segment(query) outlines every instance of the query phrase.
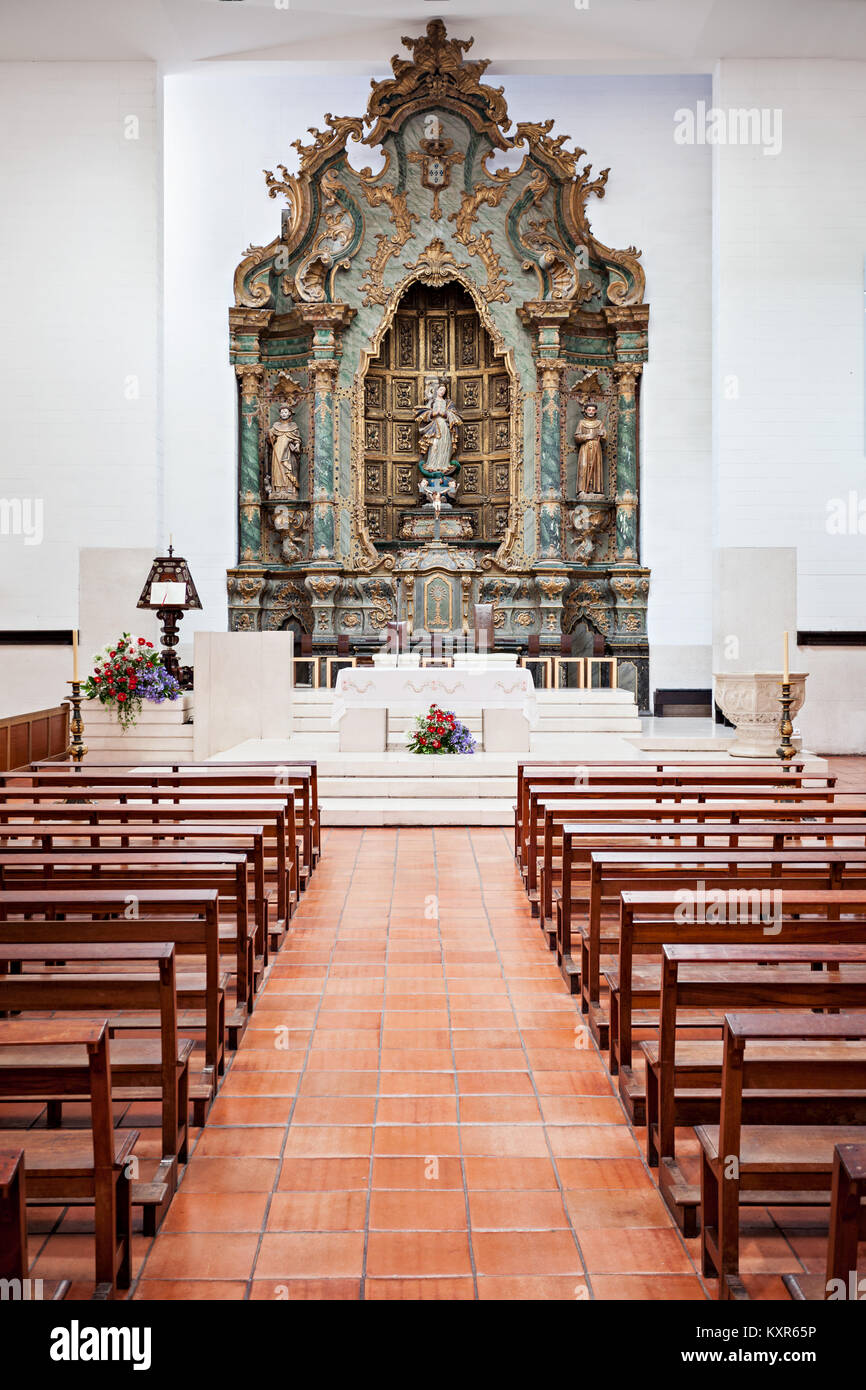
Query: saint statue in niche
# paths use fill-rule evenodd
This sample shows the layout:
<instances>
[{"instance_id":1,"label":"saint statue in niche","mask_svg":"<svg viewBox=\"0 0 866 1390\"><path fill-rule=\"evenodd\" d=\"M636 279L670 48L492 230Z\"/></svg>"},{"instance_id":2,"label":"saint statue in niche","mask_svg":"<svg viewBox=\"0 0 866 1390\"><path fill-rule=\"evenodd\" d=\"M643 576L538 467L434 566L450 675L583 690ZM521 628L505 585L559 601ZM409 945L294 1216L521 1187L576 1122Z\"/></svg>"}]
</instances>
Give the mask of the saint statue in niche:
<instances>
[{"instance_id":1,"label":"saint statue in niche","mask_svg":"<svg viewBox=\"0 0 866 1390\"><path fill-rule=\"evenodd\" d=\"M454 455L457 431L462 421L447 394L447 386L434 378L427 382L425 404L416 408L416 417L420 433L420 449L425 458L422 470L427 476L445 476L456 472L459 465Z\"/></svg>"},{"instance_id":2,"label":"saint statue in niche","mask_svg":"<svg viewBox=\"0 0 866 1390\"><path fill-rule=\"evenodd\" d=\"M429 378L425 385L425 404L416 408L416 421L419 428L421 458L418 465L422 476L420 491L431 502L434 491L451 498L455 496L460 465L455 455L459 427L462 421L447 394L447 386L437 378Z\"/></svg>"},{"instance_id":3,"label":"saint statue in niche","mask_svg":"<svg viewBox=\"0 0 866 1390\"><path fill-rule=\"evenodd\" d=\"M606 438L605 426L597 417L598 406L590 400L583 405L583 417L580 421L575 432L575 440L579 447L577 488L580 495L602 495L604 490L602 439Z\"/></svg>"},{"instance_id":4,"label":"saint statue in niche","mask_svg":"<svg viewBox=\"0 0 866 1390\"><path fill-rule=\"evenodd\" d=\"M298 458L302 447L300 432L292 416L292 407L286 404L280 404L279 415L270 428L268 435L272 448L269 493L282 497L297 498L299 494Z\"/></svg>"}]
</instances>

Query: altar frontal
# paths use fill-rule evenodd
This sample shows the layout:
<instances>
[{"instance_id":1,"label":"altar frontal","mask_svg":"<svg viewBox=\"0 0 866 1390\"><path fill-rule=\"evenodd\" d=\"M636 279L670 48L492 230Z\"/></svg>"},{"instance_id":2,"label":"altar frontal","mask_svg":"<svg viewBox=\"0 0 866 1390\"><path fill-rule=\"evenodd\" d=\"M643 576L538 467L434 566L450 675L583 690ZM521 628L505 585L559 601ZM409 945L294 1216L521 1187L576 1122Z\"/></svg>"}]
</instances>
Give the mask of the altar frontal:
<instances>
[{"instance_id":1,"label":"altar frontal","mask_svg":"<svg viewBox=\"0 0 866 1390\"><path fill-rule=\"evenodd\" d=\"M341 671L337 678L331 722L339 728L341 752L385 751L388 741L388 710L416 713L426 712L432 704L461 716L480 713L483 718L482 742L486 751L529 751L529 729L537 723L535 687L528 669L504 666L490 666L486 669L398 668L351 669Z\"/></svg>"}]
</instances>

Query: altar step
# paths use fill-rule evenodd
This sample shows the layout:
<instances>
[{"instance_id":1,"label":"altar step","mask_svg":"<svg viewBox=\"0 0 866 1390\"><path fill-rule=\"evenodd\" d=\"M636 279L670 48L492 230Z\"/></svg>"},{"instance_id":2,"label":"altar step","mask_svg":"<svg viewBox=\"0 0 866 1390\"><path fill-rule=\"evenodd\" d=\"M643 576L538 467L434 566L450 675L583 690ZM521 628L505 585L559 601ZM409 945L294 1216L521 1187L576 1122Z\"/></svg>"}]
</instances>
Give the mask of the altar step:
<instances>
[{"instance_id":1,"label":"altar step","mask_svg":"<svg viewBox=\"0 0 866 1390\"><path fill-rule=\"evenodd\" d=\"M322 825L365 827L392 826L513 826L513 809L516 793L517 753L433 756L413 755L403 750L374 753L343 753L323 746L321 736L302 738L296 735L289 739L249 740L216 756L215 760L300 761L317 758ZM561 746L561 756L619 761L640 756L625 738L604 732L570 739Z\"/></svg>"},{"instance_id":2,"label":"altar step","mask_svg":"<svg viewBox=\"0 0 866 1390\"><path fill-rule=\"evenodd\" d=\"M537 695L538 722L530 736L532 754L565 754L564 744L578 735L611 733L625 736L641 734L641 725L635 700L629 691L597 689L593 690L538 690ZM315 741L322 750L339 749L339 733L331 721L334 697L333 691L296 688L294 692L294 736L299 739ZM408 733L414 728L417 711L396 705L389 709L389 750L396 752L405 750ZM464 721L480 744L482 728L481 714L464 716Z\"/></svg>"},{"instance_id":3,"label":"altar step","mask_svg":"<svg viewBox=\"0 0 866 1390\"><path fill-rule=\"evenodd\" d=\"M249 740L215 756L219 759L285 761L317 760L323 826L513 826L518 753L488 753L481 749L474 755L423 756L407 753L406 738L418 711L394 705L389 710L389 747L382 753L340 753L338 729L332 723L333 691L296 688L293 694L293 733L290 739ZM642 733L634 696L622 690L540 691L537 700L538 723L531 733L531 757L624 761L639 756L630 740ZM482 724L480 713L465 719L480 743Z\"/></svg>"},{"instance_id":4,"label":"altar step","mask_svg":"<svg viewBox=\"0 0 866 1390\"><path fill-rule=\"evenodd\" d=\"M168 761L189 762L193 761L193 694L184 692L175 700L157 704L144 702L138 719L134 726L124 732L113 710L94 701L83 701L84 741L88 747L88 761L130 766L138 762Z\"/></svg>"}]
</instances>

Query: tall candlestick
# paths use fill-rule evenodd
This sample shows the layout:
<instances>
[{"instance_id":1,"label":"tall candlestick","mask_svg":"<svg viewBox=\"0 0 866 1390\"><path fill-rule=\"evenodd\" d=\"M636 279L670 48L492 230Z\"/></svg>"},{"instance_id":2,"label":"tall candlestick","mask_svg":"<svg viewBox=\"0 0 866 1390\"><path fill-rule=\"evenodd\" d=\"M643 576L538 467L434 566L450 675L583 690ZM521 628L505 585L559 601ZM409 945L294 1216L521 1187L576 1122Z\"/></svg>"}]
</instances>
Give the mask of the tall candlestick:
<instances>
[{"instance_id":1,"label":"tall candlestick","mask_svg":"<svg viewBox=\"0 0 866 1390\"><path fill-rule=\"evenodd\" d=\"M77 682L79 679L78 656L78 633L77 629L73 629L72 633L73 641L73 680Z\"/></svg>"},{"instance_id":2,"label":"tall candlestick","mask_svg":"<svg viewBox=\"0 0 866 1390\"><path fill-rule=\"evenodd\" d=\"M789 633L785 630L783 640L784 665L783 680L784 684L789 682Z\"/></svg>"}]
</instances>

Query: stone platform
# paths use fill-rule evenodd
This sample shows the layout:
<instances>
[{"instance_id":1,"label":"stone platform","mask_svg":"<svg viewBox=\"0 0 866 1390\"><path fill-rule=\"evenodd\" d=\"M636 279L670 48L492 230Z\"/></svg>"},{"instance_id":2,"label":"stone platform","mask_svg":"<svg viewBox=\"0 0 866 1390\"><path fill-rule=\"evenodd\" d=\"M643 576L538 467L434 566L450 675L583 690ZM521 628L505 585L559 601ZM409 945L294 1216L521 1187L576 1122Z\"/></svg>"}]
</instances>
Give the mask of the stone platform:
<instances>
[{"instance_id":1,"label":"stone platform","mask_svg":"<svg viewBox=\"0 0 866 1390\"><path fill-rule=\"evenodd\" d=\"M128 767L137 762L151 762L162 759L168 761L192 761L194 756L193 735L194 702L192 693L184 692L175 700L157 704L144 702L140 716L133 728L123 731L114 712L94 700L83 700L84 739L90 761L114 764Z\"/></svg>"},{"instance_id":2,"label":"stone platform","mask_svg":"<svg viewBox=\"0 0 866 1390\"><path fill-rule=\"evenodd\" d=\"M520 757L627 760L640 755L629 740L640 734L641 727L635 700L629 692L618 690L537 691L537 722L531 731L529 754L479 751L471 756L419 756L406 752L407 733L413 728L417 710L393 705L388 711L388 750L382 753L339 752L339 734L332 720L334 691L296 688L293 693L293 736L288 739L251 739L216 755L214 759L318 760L323 821L324 825L512 825L517 763ZM460 714L480 744L482 733L482 713Z\"/></svg>"},{"instance_id":3,"label":"stone platform","mask_svg":"<svg viewBox=\"0 0 866 1390\"><path fill-rule=\"evenodd\" d=\"M322 824L333 826L512 826L518 755L477 753L473 755L420 756L398 751L366 755L351 755L319 748L316 741L294 738L287 740L250 740L231 749L211 761L255 759L294 761L317 758ZM568 757L624 759L635 756L635 750L615 735L601 735L582 740L569 749Z\"/></svg>"}]
</instances>

